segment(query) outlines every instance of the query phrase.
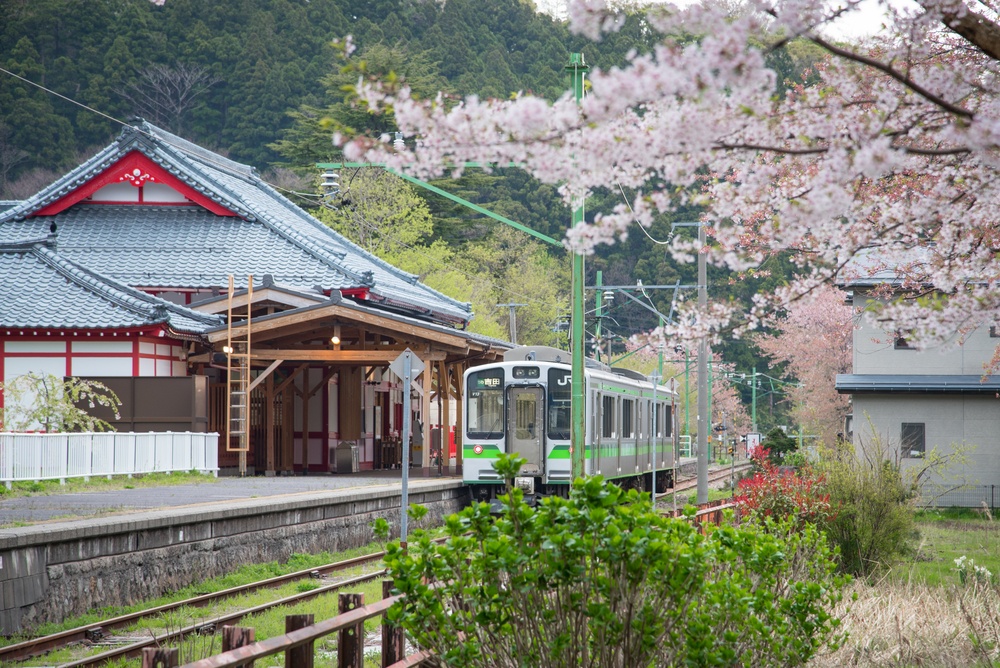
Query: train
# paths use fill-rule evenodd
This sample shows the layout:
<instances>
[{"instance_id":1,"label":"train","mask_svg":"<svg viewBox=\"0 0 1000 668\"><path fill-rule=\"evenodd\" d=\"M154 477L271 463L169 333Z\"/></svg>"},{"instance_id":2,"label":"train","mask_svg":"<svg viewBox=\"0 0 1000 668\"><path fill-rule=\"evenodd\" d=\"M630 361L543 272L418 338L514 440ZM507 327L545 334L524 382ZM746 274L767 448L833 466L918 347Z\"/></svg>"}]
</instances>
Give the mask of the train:
<instances>
[{"instance_id":1,"label":"train","mask_svg":"<svg viewBox=\"0 0 1000 668\"><path fill-rule=\"evenodd\" d=\"M567 495L571 481L571 354L545 346L521 346L506 352L502 361L470 368L464 373L463 424L463 479L477 501L493 501L506 490L506 484L492 466L502 453L517 454L526 461L516 482L531 502L545 495ZM624 487L651 491L655 479L658 494L670 487L677 454L675 412L677 393L667 386L654 383L643 374L627 369L613 368L592 359L585 360L585 438L584 475L600 475Z\"/></svg>"}]
</instances>

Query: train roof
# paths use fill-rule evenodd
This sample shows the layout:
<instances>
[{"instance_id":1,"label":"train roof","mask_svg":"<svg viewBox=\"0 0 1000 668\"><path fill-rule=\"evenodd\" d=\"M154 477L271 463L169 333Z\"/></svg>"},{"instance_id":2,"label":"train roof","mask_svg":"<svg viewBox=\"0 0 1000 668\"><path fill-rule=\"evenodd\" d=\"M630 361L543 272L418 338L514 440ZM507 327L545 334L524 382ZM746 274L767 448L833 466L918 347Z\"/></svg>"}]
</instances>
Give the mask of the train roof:
<instances>
[{"instance_id":1,"label":"train roof","mask_svg":"<svg viewBox=\"0 0 1000 668\"><path fill-rule=\"evenodd\" d=\"M505 352L503 362L537 361L570 365L572 361L572 354L557 348L546 346L520 346ZM585 368L608 371L612 371L609 366L593 359L585 358Z\"/></svg>"},{"instance_id":2,"label":"train roof","mask_svg":"<svg viewBox=\"0 0 1000 668\"><path fill-rule=\"evenodd\" d=\"M526 361L543 362L571 365L571 354L563 350L547 346L520 346L504 352L503 363L522 362ZM652 382L651 378L640 372L628 368L612 367L596 360L587 358L585 364L587 369L600 371L626 378L643 382Z\"/></svg>"}]
</instances>

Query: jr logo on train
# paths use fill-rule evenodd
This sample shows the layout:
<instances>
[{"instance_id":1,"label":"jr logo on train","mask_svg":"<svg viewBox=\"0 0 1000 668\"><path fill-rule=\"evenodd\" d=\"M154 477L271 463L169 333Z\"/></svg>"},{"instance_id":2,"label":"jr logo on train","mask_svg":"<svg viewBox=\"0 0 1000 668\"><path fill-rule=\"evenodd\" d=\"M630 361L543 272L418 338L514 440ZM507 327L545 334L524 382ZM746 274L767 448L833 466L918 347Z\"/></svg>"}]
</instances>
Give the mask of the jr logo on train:
<instances>
[{"instance_id":1,"label":"jr logo on train","mask_svg":"<svg viewBox=\"0 0 1000 668\"><path fill-rule=\"evenodd\" d=\"M516 482L530 498L553 494L567 495L571 478L571 359L569 353L548 347L519 347L507 352L501 362L470 368L465 374L463 476L477 500L493 500L506 489L492 465L501 453L517 454L526 461ZM584 470L586 475L599 474L624 486L650 490L655 466L658 493L670 486L676 454L674 421L676 393L664 385L654 385L647 377L635 371L613 368L590 359L585 362L585 445Z\"/></svg>"}]
</instances>

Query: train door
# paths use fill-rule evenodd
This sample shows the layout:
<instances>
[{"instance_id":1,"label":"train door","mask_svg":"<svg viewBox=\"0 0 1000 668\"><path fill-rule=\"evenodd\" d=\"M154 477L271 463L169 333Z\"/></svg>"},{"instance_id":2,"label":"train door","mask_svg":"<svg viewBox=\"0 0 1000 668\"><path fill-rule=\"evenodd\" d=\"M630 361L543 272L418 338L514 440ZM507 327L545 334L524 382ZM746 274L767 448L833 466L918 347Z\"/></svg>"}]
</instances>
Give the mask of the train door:
<instances>
[{"instance_id":1,"label":"train door","mask_svg":"<svg viewBox=\"0 0 1000 668\"><path fill-rule=\"evenodd\" d=\"M541 475L544 471L543 426L544 395L541 387L511 387L508 391L508 406L509 406L507 431L508 439L508 453L518 455L528 461L521 467L521 473L527 475Z\"/></svg>"}]
</instances>

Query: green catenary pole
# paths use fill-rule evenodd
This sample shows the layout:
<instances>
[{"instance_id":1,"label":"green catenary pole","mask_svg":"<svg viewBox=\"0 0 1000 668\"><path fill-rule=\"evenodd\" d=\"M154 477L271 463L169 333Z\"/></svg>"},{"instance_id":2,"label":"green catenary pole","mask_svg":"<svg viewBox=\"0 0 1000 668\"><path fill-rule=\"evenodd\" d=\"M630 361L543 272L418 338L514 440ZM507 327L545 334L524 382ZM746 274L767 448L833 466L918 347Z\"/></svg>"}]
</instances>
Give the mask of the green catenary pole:
<instances>
[{"instance_id":1,"label":"green catenary pole","mask_svg":"<svg viewBox=\"0 0 1000 668\"><path fill-rule=\"evenodd\" d=\"M571 474L573 479L584 476L585 450L585 432L584 326L584 289L585 283L584 256L574 252L572 263L572 349L571 412L572 416L571 433ZM585 76L588 69L582 53L572 53L567 68L575 100L579 104L583 97ZM584 204L581 200L572 212L572 225L575 226L584 220Z\"/></svg>"}]
</instances>

